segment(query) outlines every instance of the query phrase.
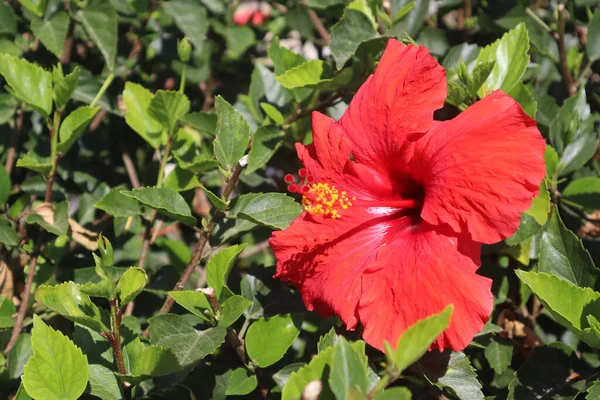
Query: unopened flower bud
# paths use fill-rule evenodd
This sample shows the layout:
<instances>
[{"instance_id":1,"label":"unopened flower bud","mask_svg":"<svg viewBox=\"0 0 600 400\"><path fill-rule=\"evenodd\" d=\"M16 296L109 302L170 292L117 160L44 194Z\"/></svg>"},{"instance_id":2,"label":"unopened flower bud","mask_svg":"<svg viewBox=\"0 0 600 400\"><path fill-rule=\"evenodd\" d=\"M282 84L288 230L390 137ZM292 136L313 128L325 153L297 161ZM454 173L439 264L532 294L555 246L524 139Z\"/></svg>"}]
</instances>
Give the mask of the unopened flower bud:
<instances>
[{"instance_id":1,"label":"unopened flower bud","mask_svg":"<svg viewBox=\"0 0 600 400\"><path fill-rule=\"evenodd\" d=\"M190 58L192 48L190 42L185 36L182 40L178 41L178 43L177 50L179 59L183 62L188 62Z\"/></svg>"}]
</instances>

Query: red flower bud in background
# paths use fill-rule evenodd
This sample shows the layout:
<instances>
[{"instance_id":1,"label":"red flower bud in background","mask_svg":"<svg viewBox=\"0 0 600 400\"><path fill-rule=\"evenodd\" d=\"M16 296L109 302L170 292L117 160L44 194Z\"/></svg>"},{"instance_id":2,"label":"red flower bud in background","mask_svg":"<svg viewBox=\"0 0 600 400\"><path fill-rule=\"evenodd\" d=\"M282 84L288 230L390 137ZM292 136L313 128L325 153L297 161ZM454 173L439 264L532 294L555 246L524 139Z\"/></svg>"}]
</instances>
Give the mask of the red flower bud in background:
<instances>
[{"instance_id":1,"label":"red flower bud in background","mask_svg":"<svg viewBox=\"0 0 600 400\"><path fill-rule=\"evenodd\" d=\"M233 22L239 25L245 25L252 21L253 26L258 26L264 23L269 16L272 7L264 1L250 0L248 1L242 1L236 9L233 15Z\"/></svg>"}]
</instances>

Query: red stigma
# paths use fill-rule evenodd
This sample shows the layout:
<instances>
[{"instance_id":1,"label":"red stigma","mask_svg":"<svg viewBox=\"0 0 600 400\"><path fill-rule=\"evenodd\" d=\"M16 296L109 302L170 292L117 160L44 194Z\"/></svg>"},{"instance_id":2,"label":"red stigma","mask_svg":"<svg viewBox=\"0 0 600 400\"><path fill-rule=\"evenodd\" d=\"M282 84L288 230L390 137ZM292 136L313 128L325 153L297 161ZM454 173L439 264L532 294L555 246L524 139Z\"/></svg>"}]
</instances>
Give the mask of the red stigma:
<instances>
[{"instance_id":1,"label":"red stigma","mask_svg":"<svg viewBox=\"0 0 600 400\"><path fill-rule=\"evenodd\" d=\"M298 192L298 185L294 184L290 185L289 185L287 189L289 190L287 191L294 193L294 192Z\"/></svg>"},{"instance_id":2,"label":"red stigma","mask_svg":"<svg viewBox=\"0 0 600 400\"><path fill-rule=\"evenodd\" d=\"M300 168L302 169L299 169L298 173L301 178L307 177L308 173L308 171L304 168Z\"/></svg>"},{"instance_id":3,"label":"red stigma","mask_svg":"<svg viewBox=\"0 0 600 400\"><path fill-rule=\"evenodd\" d=\"M314 177L312 176L307 176L307 182L310 183L314 183L315 181Z\"/></svg>"},{"instance_id":4,"label":"red stigma","mask_svg":"<svg viewBox=\"0 0 600 400\"><path fill-rule=\"evenodd\" d=\"M290 174L286 174L284 178L284 181L287 183L291 183L295 181L294 176Z\"/></svg>"}]
</instances>

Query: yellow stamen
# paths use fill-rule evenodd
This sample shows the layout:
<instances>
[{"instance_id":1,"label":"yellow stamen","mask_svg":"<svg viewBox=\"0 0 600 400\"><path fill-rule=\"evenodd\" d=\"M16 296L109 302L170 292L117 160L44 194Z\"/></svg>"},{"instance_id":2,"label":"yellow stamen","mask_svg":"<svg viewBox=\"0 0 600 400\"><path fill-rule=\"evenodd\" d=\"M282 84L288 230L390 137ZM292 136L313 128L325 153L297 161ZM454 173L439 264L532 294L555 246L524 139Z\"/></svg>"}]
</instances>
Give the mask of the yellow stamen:
<instances>
[{"instance_id":1,"label":"yellow stamen","mask_svg":"<svg viewBox=\"0 0 600 400\"><path fill-rule=\"evenodd\" d=\"M313 183L308 185L309 190L303 193L302 204L305 210L311 214L317 216L322 215L331 217L333 219L338 219L342 217L339 211L339 208L345 210L352 206L351 200L345 191L340 192L332 185L325 183Z\"/></svg>"}]
</instances>

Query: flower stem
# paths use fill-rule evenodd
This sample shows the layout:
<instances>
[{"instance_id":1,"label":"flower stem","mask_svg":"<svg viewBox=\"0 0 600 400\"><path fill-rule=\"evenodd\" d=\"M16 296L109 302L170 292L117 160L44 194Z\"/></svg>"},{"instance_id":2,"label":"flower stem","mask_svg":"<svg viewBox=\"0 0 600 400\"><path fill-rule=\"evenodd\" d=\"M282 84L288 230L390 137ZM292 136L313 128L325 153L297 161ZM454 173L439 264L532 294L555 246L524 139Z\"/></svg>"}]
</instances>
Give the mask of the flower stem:
<instances>
[{"instance_id":1,"label":"flower stem","mask_svg":"<svg viewBox=\"0 0 600 400\"><path fill-rule=\"evenodd\" d=\"M126 369L125 369L123 356L120 341L120 333L122 313L117 303L116 299L112 299L114 300L110 300L110 311L111 333L109 339L115 358L119 374L126 375Z\"/></svg>"},{"instance_id":2,"label":"flower stem","mask_svg":"<svg viewBox=\"0 0 600 400\"><path fill-rule=\"evenodd\" d=\"M94 107L103 95L109 86L112 82L114 78L114 73L110 73L107 77L102 86L91 103L90 102L90 107Z\"/></svg>"},{"instance_id":3,"label":"flower stem","mask_svg":"<svg viewBox=\"0 0 600 400\"><path fill-rule=\"evenodd\" d=\"M181 75L181 79L180 83L179 92L184 95L184 91L186 79L186 74L187 64L185 63L183 63L182 71Z\"/></svg>"},{"instance_id":4,"label":"flower stem","mask_svg":"<svg viewBox=\"0 0 600 400\"><path fill-rule=\"evenodd\" d=\"M173 136L170 136L167 142L161 162L158 174L157 181L157 187L162 187L162 186L164 179L164 173L167 161L170 156L170 154L174 138Z\"/></svg>"}]
</instances>

